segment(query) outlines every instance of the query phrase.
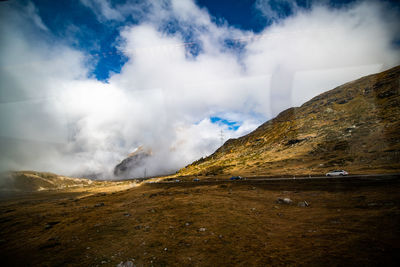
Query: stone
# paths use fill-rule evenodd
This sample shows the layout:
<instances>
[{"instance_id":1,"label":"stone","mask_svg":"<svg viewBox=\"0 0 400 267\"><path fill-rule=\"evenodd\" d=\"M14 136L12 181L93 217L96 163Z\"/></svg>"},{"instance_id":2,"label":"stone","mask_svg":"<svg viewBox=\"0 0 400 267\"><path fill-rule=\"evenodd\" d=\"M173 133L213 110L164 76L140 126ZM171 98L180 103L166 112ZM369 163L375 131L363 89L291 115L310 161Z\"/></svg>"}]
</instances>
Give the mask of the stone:
<instances>
[{"instance_id":1,"label":"stone","mask_svg":"<svg viewBox=\"0 0 400 267\"><path fill-rule=\"evenodd\" d=\"M134 265L132 261L127 261L125 262L121 262L116 266L119 267L134 267Z\"/></svg>"},{"instance_id":2,"label":"stone","mask_svg":"<svg viewBox=\"0 0 400 267\"><path fill-rule=\"evenodd\" d=\"M52 221L54 222L49 222L45 225L45 229L49 229L53 227L55 225L59 223L59 221Z\"/></svg>"},{"instance_id":3,"label":"stone","mask_svg":"<svg viewBox=\"0 0 400 267\"><path fill-rule=\"evenodd\" d=\"M289 198L278 198L276 202L276 203L281 204L286 204L288 205L293 203L293 201Z\"/></svg>"},{"instance_id":4,"label":"stone","mask_svg":"<svg viewBox=\"0 0 400 267\"><path fill-rule=\"evenodd\" d=\"M298 205L300 207L308 207L309 205L310 204L306 201L301 201L303 202L299 202Z\"/></svg>"}]
</instances>

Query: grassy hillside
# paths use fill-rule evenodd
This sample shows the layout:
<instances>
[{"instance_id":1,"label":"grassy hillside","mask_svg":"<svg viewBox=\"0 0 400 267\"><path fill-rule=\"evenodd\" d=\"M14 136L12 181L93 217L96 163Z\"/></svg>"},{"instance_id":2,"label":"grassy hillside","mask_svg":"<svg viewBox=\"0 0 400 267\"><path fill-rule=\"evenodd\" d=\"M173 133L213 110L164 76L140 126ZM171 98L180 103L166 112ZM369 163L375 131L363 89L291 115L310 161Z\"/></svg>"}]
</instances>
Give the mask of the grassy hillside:
<instances>
[{"instance_id":1,"label":"grassy hillside","mask_svg":"<svg viewBox=\"0 0 400 267\"><path fill-rule=\"evenodd\" d=\"M35 192L39 191L62 190L92 190L110 188L117 189L120 187L124 189L132 187L135 183L131 181L119 181L115 182L111 181L94 181L89 179L69 177L46 172L26 171L17 171L15 172L2 173L0 181L0 192Z\"/></svg>"},{"instance_id":2,"label":"grassy hillside","mask_svg":"<svg viewBox=\"0 0 400 267\"><path fill-rule=\"evenodd\" d=\"M299 107L287 109L246 136L229 140L213 154L205 158L200 159L180 170L178 175L228 175L232 174L253 175L297 175L320 174L332 169L342 168L354 173L362 173L399 172L400 165L400 65L382 73L371 75L343 85L317 96Z\"/></svg>"}]
</instances>

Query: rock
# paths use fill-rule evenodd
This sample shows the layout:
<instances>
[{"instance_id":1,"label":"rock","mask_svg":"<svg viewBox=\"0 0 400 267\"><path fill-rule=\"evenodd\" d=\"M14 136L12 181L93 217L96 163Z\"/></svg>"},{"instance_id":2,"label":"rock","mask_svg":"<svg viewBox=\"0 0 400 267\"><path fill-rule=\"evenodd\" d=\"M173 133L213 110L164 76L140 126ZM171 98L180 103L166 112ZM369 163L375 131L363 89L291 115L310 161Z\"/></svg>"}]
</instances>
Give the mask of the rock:
<instances>
[{"instance_id":1,"label":"rock","mask_svg":"<svg viewBox=\"0 0 400 267\"><path fill-rule=\"evenodd\" d=\"M49 229L53 227L55 225L59 223L59 221L52 221L54 222L49 222L45 225L45 229Z\"/></svg>"},{"instance_id":2,"label":"rock","mask_svg":"<svg viewBox=\"0 0 400 267\"><path fill-rule=\"evenodd\" d=\"M303 202L299 202L298 205L300 207L308 207L309 205L310 204L306 201L301 201Z\"/></svg>"},{"instance_id":3,"label":"rock","mask_svg":"<svg viewBox=\"0 0 400 267\"><path fill-rule=\"evenodd\" d=\"M48 249L56 247L61 245L61 243L56 241L49 241L47 242L43 245L39 247L39 250Z\"/></svg>"},{"instance_id":4,"label":"rock","mask_svg":"<svg viewBox=\"0 0 400 267\"><path fill-rule=\"evenodd\" d=\"M305 140L306 139L292 139L288 141L287 140L286 146L293 145L301 142Z\"/></svg>"},{"instance_id":5,"label":"rock","mask_svg":"<svg viewBox=\"0 0 400 267\"><path fill-rule=\"evenodd\" d=\"M99 207L104 206L106 205L102 202L100 203L98 203L93 206L95 207Z\"/></svg>"},{"instance_id":6,"label":"rock","mask_svg":"<svg viewBox=\"0 0 400 267\"><path fill-rule=\"evenodd\" d=\"M289 198L278 198L276 202L276 203L281 204L288 204L286 205L292 204L293 201Z\"/></svg>"},{"instance_id":7,"label":"rock","mask_svg":"<svg viewBox=\"0 0 400 267\"><path fill-rule=\"evenodd\" d=\"M132 261L127 261L125 262L121 262L116 266L119 267L134 267L134 265Z\"/></svg>"}]
</instances>

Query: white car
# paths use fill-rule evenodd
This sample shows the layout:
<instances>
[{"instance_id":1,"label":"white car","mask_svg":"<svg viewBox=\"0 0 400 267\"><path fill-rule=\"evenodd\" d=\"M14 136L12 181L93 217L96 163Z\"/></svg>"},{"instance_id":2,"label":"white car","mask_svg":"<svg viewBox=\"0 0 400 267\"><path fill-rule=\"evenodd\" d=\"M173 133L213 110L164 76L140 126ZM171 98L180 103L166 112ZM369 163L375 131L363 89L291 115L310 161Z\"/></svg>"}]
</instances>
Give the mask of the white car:
<instances>
[{"instance_id":1,"label":"white car","mask_svg":"<svg viewBox=\"0 0 400 267\"><path fill-rule=\"evenodd\" d=\"M344 176L348 175L348 172L347 172L343 170L333 170L335 171L331 171L327 173L326 172L326 176Z\"/></svg>"}]
</instances>

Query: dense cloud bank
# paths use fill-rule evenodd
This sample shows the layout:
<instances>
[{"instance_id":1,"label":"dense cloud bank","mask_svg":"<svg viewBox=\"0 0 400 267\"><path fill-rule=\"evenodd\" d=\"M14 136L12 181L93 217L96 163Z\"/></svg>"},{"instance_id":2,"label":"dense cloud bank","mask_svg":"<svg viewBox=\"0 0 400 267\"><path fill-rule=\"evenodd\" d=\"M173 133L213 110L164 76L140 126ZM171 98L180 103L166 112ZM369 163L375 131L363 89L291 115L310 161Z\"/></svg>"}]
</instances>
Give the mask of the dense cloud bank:
<instances>
[{"instance_id":1,"label":"dense cloud bank","mask_svg":"<svg viewBox=\"0 0 400 267\"><path fill-rule=\"evenodd\" d=\"M172 172L198 158L212 153L221 143L221 129L225 140L245 134L286 108L300 105L312 97L353 79L397 65L400 61L399 49L392 43L399 34L399 19L389 6L371 1L358 2L345 8L333 9L323 5L315 5L310 9L301 9L293 5L293 14L285 19L273 17L273 23L258 34L231 27L226 23L216 24L206 9L201 9L192 1L160 1L154 4L144 2L140 6L128 3L116 7L106 1L82 0L82 4L92 9L101 22L122 21L133 14L139 19L139 23L119 28L120 35L114 46L129 59L118 73L111 74L108 82L97 81L90 74L96 61L77 48L73 48L64 40L54 37L41 19L34 4L0 3L0 33L2 37L0 43L0 170L30 169L56 172L67 175L102 173L107 178L112 178L112 167L140 146L150 149L153 155L131 176L142 176L145 168L148 175ZM269 14L268 1L256 1L262 17ZM211 121L211 116L234 122L235 127L221 120ZM168 26L172 20L176 24L173 32ZM187 42L189 34L194 43Z\"/></svg>"}]
</instances>

